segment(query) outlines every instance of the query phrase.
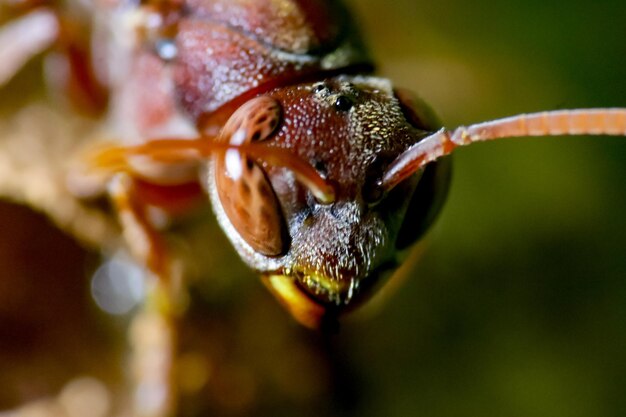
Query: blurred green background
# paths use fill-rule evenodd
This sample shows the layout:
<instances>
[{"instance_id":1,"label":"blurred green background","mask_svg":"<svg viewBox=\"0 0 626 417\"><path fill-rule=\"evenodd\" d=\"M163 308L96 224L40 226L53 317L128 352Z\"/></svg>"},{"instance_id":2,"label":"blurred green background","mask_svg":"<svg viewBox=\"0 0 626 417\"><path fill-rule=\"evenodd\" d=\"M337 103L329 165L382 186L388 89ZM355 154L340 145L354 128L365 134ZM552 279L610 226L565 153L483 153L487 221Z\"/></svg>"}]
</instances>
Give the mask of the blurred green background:
<instances>
[{"instance_id":1,"label":"blurred green background","mask_svg":"<svg viewBox=\"0 0 626 417\"><path fill-rule=\"evenodd\" d=\"M349 356L364 375L367 395L357 414L371 416L626 416L626 143L622 138L579 137L575 138L517 139L477 145L456 152L453 182L448 202L430 237L430 245L408 282L376 318L350 328ZM448 128L524 112L563 108L626 105L626 9L623 1L468 1L361 0L350 2L385 76L419 93L434 107Z\"/></svg>"},{"instance_id":2,"label":"blurred green background","mask_svg":"<svg viewBox=\"0 0 626 417\"><path fill-rule=\"evenodd\" d=\"M453 182L448 202L428 238L425 251L404 284L375 315L345 320L339 334L326 339L296 326L249 271L237 260L220 232L210 225L196 228L196 238L178 244L199 248L198 269L211 271L210 289L200 288L188 317L187 349L203 352L212 364L212 379L197 404L189 400L184 415L205 416L194 409L211 409L210 415L449 417L497 416L528 417L625 416L626 404L626 141L622 138L580 137L519 139L476 145L456 151ZM426 98L448 127L532 111L565 108L626 105L626 7L622 1L473 1L349 0L349 4L379 65L379 73ZM18 324L0 329L0 369L5 376L13 369L24 380L49 372L56 380L35 393L55 392L69 376L82 373L107 374L97 368L115 369L120 340L125 340L124 320L105 317L86 305L88 285L85 256L71 241L68 259L48 256L54 246L42 237L57 233L40 218L5 208L0 225L6 241L0 266L21 259L20 274L3 272L4 296L7 315ZM41 72L35 64L2 93L3 107L12 108L18 92ZM102 342L89 319L108 329L102 322L113 321L115 342ZM36 308L15 302L17 291L29 284ZM16 405L4 379L0 383L6 395L0 398L0 409ZM14 340L26 327L32 334L24 343L38 348L26 351ZM52 288L58 290L54 303L45 304ZM67 334L79 335L70 350ZM56 284L64 278L78 286ZM115 351L106 362L101 352ZM67 326L48 325L51 318ZM54 364L53 372L38 363Z\"/></svg>"}]
</instances>

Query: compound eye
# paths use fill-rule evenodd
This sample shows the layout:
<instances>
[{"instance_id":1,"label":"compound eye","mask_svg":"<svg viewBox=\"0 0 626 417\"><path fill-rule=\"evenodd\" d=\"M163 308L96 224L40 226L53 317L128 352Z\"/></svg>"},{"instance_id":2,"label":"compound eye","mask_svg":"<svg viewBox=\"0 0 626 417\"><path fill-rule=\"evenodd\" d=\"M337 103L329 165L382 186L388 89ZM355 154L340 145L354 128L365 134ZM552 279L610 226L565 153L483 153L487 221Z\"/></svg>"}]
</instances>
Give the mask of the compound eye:
<instances>
[{"instance_id":1,"label":"compound eye","mask_svg":"<svg viewBox=\"0 0 626 417\"><path fill-rule=\"evenodd\" d=\"M441 160L436 163L428 165L419 179L412 194L403 222L400 228L396 244L396 249L405 249L417 241L433 223L445 200L449 186L450 174L450 160ZM416 95L406 89L396 89L394 92L407 122L417 129L424 131L436 131L440 126L440 122L430 107ZM411 181L416 181L415 175L405 181L405 187L409 187ZM392 191L397 193L402 191L399 184L398 188Z\"/></svg>"},{"instance_id":2,"label":"compound eye","mask_svg":"<svg viewBox=\"0 0 626 417\"><path fill-rule=\"evenodd\" d=\"M440 127L440 123L437 117L431 108L420 98L409 90L399 88L394 90L395 95L398 100L401 109L407 121L415 128L426 131L435 131Z\"/></svg>"},{"instance_id":3,"label":"compound eye","mask_svg":"<svg viewBox=\"0 0 626 417\"><path fill-rule=\"evenodd\" d=\"M231 223L243 240L257 252L266 256L278 256L285 253L289 243L289 238L284 217L278 200L266 173L258 163L237 150L229 150L224 155L215 158L216 187L221 204ZM223 129L219 140L240 144L266 140L274 134L280 124L282 113L280 105L275 99L261 96L248 101L233 114Z\"/></svg>"}]
</instances>

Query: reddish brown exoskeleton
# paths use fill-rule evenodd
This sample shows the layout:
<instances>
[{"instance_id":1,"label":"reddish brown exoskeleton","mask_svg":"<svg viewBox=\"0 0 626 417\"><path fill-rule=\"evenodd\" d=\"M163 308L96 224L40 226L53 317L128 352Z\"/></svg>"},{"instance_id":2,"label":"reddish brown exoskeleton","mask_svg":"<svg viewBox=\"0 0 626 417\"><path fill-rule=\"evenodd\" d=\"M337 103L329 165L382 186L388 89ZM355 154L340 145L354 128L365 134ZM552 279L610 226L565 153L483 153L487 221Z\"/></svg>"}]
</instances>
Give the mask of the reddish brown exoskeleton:
<instances>
[{"instance_id":1,"label":"reddish brown exoskeleton","mask_svg":"<svg viewBox=\"0 0 626 417\"><path fill-rule=\"evenodd\" d=\"M259 271L268 286L300 323L314 328L365 300L385 275L397 266L397 253L413 244L432 222L442 204L448 185L449 160L440 159L458 146L501 137L578 134L626 134L626 112L622 109L561 111L524 116L447 131L438 129L438 123L425 103L392 86L389 81L368 75L373 67L343 6L331 1L170 0L146 2L141 6L115 1L99 1L90 12L97 17L94 32L97 55L96 78L110 90L109 120L121 142L89 156L87 170L71 174L71 186L77 194L92 194L106 187L118 210L133 253L164 281L172 280L168 251L146 216L146 207L157 206L173 212L206 191L220 224L246 264ZM52 26L24 43L36 51L63 31L52 23L55 12L37 9L19 20L27 29L36 27L26 19L42 18ZM83 75L81 86L87 91L95 83ZM21 60L30 53L12 53Z\"/></svg>"}]
</instances>

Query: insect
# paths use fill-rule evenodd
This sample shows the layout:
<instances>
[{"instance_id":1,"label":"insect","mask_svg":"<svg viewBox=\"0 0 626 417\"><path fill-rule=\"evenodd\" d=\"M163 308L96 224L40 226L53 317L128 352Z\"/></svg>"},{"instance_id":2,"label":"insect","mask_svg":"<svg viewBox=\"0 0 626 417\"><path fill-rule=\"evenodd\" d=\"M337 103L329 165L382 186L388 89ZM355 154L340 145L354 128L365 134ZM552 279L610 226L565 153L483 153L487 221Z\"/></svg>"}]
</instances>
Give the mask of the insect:
<instances>
[{"instance_id":1,"label":"insect","mask_svg":"<svg viewBox=\"0 0 626 417\"><path fill-rule=\"evenodd\" d=\"M545 114L513 120L509 125L489 124L449 133L437 131L436 122L420 101L394 89L387 81L366 75L370 64L355 35L339 31L346 17L321 1L319 5L322 15L308 19L318 39L301 33L298 42L314 45L297 46L262 28L242 28L228 21L230 11L218 19L220 32L225 24L237 40L261 48L254 55L270 49L270 62L250 70L244 58L242 80L229 77L237 60L220 51L219 36L205 39L203 13L210 15L210 6L221 2L192 3L183 13L176 3L166 7L148 5L138 13L148 23L151 17L162 23L152 27L144 23L138 55L131 57L132 76L119 85L115 95L121 108L141 109L138 125L127 129L130 139L151 139L143 144L114 145L85 159L93 170L104 174L103 186L108 188L127 231L135 234L130 247L163 282L172 279L168 250L145 215L146 206L157 205L173 210L172 190L186 191L176 198L194 198L199 190L189 185L198 179L208 191L219 221L246 263L261 272L267 284L301 323L317 328L367 298L387 271L396 267L396 251L411 245L430 224L446 193L447 161L439 159L457 146L492 137L577 133L624 135L624 110ZM169 95L146 96L145 91L153 89L155 80L174 81L177 101L185 111L173 112ZM202 60L208 49L196 50L202 42L227 62ZM90 173L80 172L73 185L78 195L87 188L79 182ZM256 11L247 8L244 21L249 25ZM303 10L316 16L304 3L295 2ZM258 32L269 35L265 40L249 34Z\"/></svg>"},{"instance_id":2,"label":"insect","mask_svg":"<svg viewBox=\"0 0 626 417\"><path fill-rule=\"evenodd\" d=\"M175 97L163 96L161 100L175 100L202 136L193 140L155 139L141 145L117 147L100 152L92 165L110 173L126 172L125 179L116 178L111 194L120 212L128 218L127 230L142 227L149 251L139 255L158 276L168 276L167 253L141 212L150 201L136 201L141 184L132 178L162 186L179 186L198 179L197 165L207 165L201 178L221 225L244 261L261 273L270 288L301 323L315 328L361 301L378 285L382 275L396 267L396 253L417 240L433 219L447 190L447 163L438 161L458 146L504 137L579 134L623 135L626 121L623 109L562 111L525 116L434 133L437 124L423 103L394 88L388 81L365 75L371 65L345 13L338 5L322 2L311 7L295 2L288 18L276 20L276 33L255 21L254 16L263 16L275 3L245 5L245 24L232 22L238 6L223 10L219 3L209 2L153 10L165 22L142 40L150 46L136 62L149 61L134 74L141 79L149 77L140 71L170 72ZM133 105L150 115L150 102ZM142 129L145 136L156 128L154 122ZM132 99L143 99L148 94L136 93ZM136 81L137 89L153 89ZM276 10L266 16L269 20L278 16Z\"/></svg>"}]
</instances>

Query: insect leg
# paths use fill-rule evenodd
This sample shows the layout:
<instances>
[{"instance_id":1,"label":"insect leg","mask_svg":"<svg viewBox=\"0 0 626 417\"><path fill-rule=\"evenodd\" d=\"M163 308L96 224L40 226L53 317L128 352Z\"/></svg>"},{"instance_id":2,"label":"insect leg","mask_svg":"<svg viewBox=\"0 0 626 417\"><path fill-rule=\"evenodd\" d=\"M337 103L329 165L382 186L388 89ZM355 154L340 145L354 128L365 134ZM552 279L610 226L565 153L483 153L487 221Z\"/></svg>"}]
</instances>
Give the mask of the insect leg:
<instances>
[{"instance_id":1,"label":"insect leg","mask_svg":"<svg viewBox=\"0 0 626 417\"><path fill-rule=\"evenodd\" d=\"M94 68L92 47L94 47L89 27L79 20L63 15L57 17L60 27L60 32L53 49L46 57L45 63L46 77L49 88L68 99L74 110L82 114L95 117L103 114L108 103L108 90Z\"/></svg>"},{"instance_id":2,"label":"insect leg","mask_svg":"<svg viewBox=\"0 0 626 417\"><path fill-rule=\"evenodd\" d=\"M152 225L148 217L147 205L137 197L135 180L128 174L116 174L110 183L108 191L121 223L125 240L134 256L144 262L154 276L148 277L148 288L143 309L133 320L131 327L132 367L135 388L133 401L134 415L144 417L165 417L173 415L176 406L175 373L177 332L175 316L181 311L182 277L180 269L175 266L162 237Z\"/></svg>"},{"instance_id":3,"label":"insect leg","mask_svg":"<svg viewBox=\"0 0 626 417\"><path fill-rule=\"evenodd\" d=\"M4 85L13 78L30 59L51 47L58 38L60 31L59 22L54 12L45 8L32 11L0 28L0 86Z\"/></svg>"},{"instance_id":4,"label":"insect leg","mask_svg":"<svg viewBox=\"0 0 626 417\"><path fill-rule=\"evenodd\" d=\"M108 187L108 193L119 217L125 238L130 250L135 257L143 262L145 266L167 285L171 279L172 274L169 256L165 243L159 233L152 225L149 219L148 205L138 199L135 193L137 186L134 179L128 174L121 173L115 175Z\"/></svg>"}]
</instances>

